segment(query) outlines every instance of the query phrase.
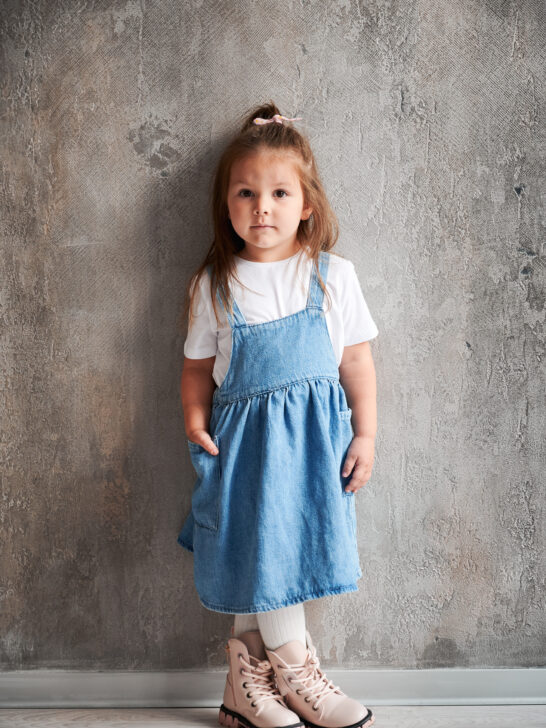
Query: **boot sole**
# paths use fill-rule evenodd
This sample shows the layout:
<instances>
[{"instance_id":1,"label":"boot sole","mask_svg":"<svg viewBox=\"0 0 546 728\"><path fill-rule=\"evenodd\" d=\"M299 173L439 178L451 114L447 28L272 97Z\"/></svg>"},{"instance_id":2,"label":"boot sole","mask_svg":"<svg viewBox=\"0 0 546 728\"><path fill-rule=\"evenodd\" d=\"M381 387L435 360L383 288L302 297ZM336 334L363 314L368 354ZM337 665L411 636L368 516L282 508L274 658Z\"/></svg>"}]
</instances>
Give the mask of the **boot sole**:
<instances>
[{"instance_id":1,"label":"boot sole","mask_svg":"<svg viewBox=\"0 0 546 728\"><path fill-rule=\"evenodd\" d=\"M372 725L375 719L371 710L367 708L368 712L367 715L360 721L356 723L346 726L338 727L341 728L360 728L365 726L367 727ZM305 728L324 728L324 726L305 721Z\"/></svg>"},{"instance_id":2,"label":"boot sole","mask_svg":"<svg viewBox=\"0 0 546 728\"><path fill-rule=\"evenodd\" d=\"M262 728L254 724L247 718L236 712L227 708L222 704L219 710L218 720L220 724L229 728ZM296 723L282 726L277 727L279 728L304 728L305 723L300 721Z\"/></svg>"}]
</instances>

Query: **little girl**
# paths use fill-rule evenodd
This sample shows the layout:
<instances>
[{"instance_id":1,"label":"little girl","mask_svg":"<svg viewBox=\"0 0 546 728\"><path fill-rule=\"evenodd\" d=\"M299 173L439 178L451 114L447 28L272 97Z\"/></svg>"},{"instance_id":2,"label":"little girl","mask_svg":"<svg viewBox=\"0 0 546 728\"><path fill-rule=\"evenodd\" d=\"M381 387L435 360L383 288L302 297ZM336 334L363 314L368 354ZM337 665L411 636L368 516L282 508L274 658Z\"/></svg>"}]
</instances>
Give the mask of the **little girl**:
<instances>
[{"instance_id":1,"label":"little girl","mask_svg":"<svg viewBox=\"0 0 546 728\"><path fill-rule=\"evenodd\" d=\"M202 264L189 282L183 321L189 313L181 391L189 453L197 476L188 513L177 542L194 554L194 582L201 602L207 609L236 615L226 649L229 667L219 721L222 725L247 728L305 727L338 728L369 726L375 721L371 711L341 691L322 671L304 617L304 601L356 590L361 571L357 547L355 494L371 476L376 428L375 371L368 341L379 333L362 294L353 263L329 251L337 241L338 229L307 140L272 103L255 108L222 154L215 175L212 196L214 240Z\"/></svg>"}]
</instances>

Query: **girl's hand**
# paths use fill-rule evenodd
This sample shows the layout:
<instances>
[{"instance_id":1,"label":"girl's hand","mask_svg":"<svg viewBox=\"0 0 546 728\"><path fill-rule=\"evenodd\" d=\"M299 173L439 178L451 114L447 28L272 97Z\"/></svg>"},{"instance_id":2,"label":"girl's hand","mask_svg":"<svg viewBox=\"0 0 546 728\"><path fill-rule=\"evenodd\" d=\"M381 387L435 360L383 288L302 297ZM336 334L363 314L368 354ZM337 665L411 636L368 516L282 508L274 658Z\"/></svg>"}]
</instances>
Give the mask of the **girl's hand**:
<instances>
[{"instance_id":1,"label":"girl's hand","mask_svg":"<svg viewBox=\"0 0 546 728\"><path fill-rule=\"evenodd\" d=\"M212 455L217 455L219 451L211 437L209 433L206 430L202 429L200 430L195 430L188 434L187 436L190 441L202 446L205 449Z\"/></svg>"},{"instance_id":2,"label":"girl's hand","mask_svg":"<svg viewBox=\"0 0 546 728\"><path fill-rule=\"evenodd\" d=\"M345 492L356 492L368 481L371 475L374 459L374 452L375 438L371 436L355 436L350 444L344 464L342 474L345 478L350 474L355 464L356 464L350 481L345 488Z\"/></svg>"}]
</instances>

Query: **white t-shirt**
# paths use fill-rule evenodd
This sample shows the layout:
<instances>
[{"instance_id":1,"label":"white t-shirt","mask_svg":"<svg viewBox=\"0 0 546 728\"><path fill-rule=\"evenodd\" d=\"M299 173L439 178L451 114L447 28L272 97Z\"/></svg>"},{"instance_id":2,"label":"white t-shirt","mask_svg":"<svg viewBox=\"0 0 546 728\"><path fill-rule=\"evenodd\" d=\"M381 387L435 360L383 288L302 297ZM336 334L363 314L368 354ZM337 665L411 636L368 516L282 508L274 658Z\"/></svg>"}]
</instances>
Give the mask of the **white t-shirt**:
<instances>
[{"instance_id":1,"label":"white t-shirt","mask_svg":"<svg viewBox=\"0 0 546 728\"><path fill-rule=\"evenodd\" d=\"M274 320L285 317L305 308L307 300L312 266L312 260L302 250L287 259L270 262L247 261L235 255L237 274L242 283L250 289L241 287L236 281L230 280L230 288L237 304L247 323L251 324ZM328 300L324 294L322 307L326 312L325 318L335 354L338 366L341 362L344 347L370 340L378 335L378 328L372 318L365 300L352 262L330 252L326 284L331 300L331 307L328 311ZM216 303L221 325L217 325L210 295L210 279L205 271L198 282L193 306L194 318L184 344L184 355L189 358L198 359L216 356L213 372L213 378L219 388L228 370L231 354L231 329L222 304Z\"/></svg>"}]
</instances>

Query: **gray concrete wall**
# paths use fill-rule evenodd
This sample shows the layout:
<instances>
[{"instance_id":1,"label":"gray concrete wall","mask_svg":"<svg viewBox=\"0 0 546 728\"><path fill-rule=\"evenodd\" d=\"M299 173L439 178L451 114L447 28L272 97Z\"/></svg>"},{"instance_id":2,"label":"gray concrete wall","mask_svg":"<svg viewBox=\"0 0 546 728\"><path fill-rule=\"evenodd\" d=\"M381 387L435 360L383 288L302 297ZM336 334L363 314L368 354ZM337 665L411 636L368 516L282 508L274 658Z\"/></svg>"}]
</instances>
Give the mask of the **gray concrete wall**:
<instances>
[{"instance_id":1,"label":"gray concrete wall","mask_svg":"<svg viewBox=\"0 0 546 728\"><path fill-rule=\"evenodd\" d=\"M207 193L211 169L240 112L272 97L286 115L302 115L341 226L340 252L355 262L367 301L381 333L372 345L378 374L379 431L373 477L357 497L359 546L364 573L358 592L306 603L306 615L323 665L353 667L537 666L545 664L545 289L544 284L545 12L542 0L358 2L48 2L2 2L1 38L2 218L0 329L1 494L0 661L2 670L31 667L160 669L223 666L232 617L203 609L194 590L192 556L175 543L194 485L178 395L184 338L175 327L185 283L209 244Z\"/></svg>"}]
</instances>

